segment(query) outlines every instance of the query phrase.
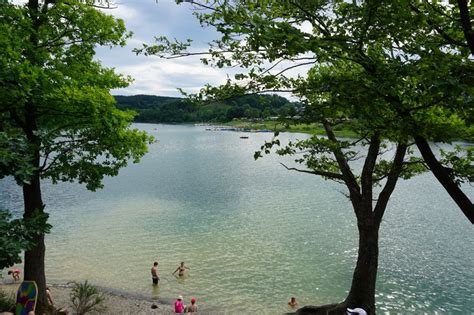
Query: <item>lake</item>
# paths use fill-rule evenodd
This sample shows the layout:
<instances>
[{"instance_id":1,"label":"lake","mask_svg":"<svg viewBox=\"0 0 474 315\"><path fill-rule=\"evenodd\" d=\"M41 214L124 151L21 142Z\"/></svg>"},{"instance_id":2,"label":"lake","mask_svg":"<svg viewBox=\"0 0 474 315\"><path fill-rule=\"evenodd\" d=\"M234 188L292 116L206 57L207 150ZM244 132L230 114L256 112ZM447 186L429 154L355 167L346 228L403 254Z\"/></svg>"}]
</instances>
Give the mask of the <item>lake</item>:
<instances>
[{"instance_id":1,"label":"lake","mask_svg":"<svg viewBox=\"0 0 474 315\"><path fill-rule=\"evenodd\" d=\"M171 302L181 293L187 304L193 295L202 309L221 310L249 313L280 313L288 311L286 303L294 295L302 305L339 302L344 299L349 289L357 255L357 230L354 215L344 186L307 174L288 171L278 163L289 160L270 155L254 162L253 154L264 142L272 138L272 133L250 133L248 139L240 139L243 133L206 131L204 126L137 124L136 126L155 136L158 142L152 145L140 164L133 164L122 170L118 176L104 180L105 188L94 193L77 184L43 184L44 200L53 228L46 238L46 271L48 282L63 283L72 280L88 280L99 286ZM474 308L474 229L433 176L428 174L407 181L400 181L389 203L380 231L380 259L376 298L378 312L469 314ZM0 181L0 206L21 214L23 205L21 191L11 178ZM152 289L150 271L154 261L159 261L158 270L162 280L158 288ZM188 276L178 280L171 274L182 260L190 269ZM280 137L284 140L307 137L305 135L283 133ZM471 186L465 189L474 198Z\"/></svg>"}]
</instances>

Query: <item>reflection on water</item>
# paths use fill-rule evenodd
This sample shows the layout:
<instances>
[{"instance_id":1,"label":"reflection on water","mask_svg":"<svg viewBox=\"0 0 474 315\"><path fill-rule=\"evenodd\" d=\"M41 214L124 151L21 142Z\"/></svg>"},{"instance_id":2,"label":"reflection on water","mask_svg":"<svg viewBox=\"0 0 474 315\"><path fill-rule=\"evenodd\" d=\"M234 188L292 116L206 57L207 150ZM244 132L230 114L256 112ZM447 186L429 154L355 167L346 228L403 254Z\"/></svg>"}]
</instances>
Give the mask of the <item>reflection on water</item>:
<instances>
[{"instance_id":1,"label":"reflection on water","mask_svg":"<svg viewBox=\"0 0 474 315\"><path fill-rule=\"evenodd\" d=\"M160 294L160 286L158 285L153 285L152 288L152 298L153 300L157 300Z\"/></svg>"},{"instance_id":2,"label":"reflection on water","mask_svg":"<svg viewBox=\"0 0 474 315\"><path fill-rule=\"evenodd\" d=\"M272 134L249 134L249 139L240 139L240 133L204 131L204 127L184 126L138 125L151 133L159 140L140 164L127 167L117 177L105 179L105 189L92 194L77 184L44 185L45 202L54 228L47 238L47 275L50 282L87 279L99 285L171 303L180 294L188 304L191 296L197 296L201 309L231 309L244 312L271 313L288 311L287 301L294 295L301 305L329 303L343 300L349 289L357 252L357 231L352 209L344 194L344 187L310 175L287 171L279 165L280 157L268 157L254 162L253 153ZM427 174L413 180L400 182L390 202L381 228L380 243L380 264L377 289L377 307L380 312L447 313L463 313L474 308L472 293L474 289L472 227L434 179ZM21 192L11 179L0 181L1 206L22 212ZM154 261L159 261L160 284L156 288L151 285L150 269ZM191 269L184 280L171 274L183 259ZM282 134L284 139L304 136Z\"/></svg>"}]
</instances>

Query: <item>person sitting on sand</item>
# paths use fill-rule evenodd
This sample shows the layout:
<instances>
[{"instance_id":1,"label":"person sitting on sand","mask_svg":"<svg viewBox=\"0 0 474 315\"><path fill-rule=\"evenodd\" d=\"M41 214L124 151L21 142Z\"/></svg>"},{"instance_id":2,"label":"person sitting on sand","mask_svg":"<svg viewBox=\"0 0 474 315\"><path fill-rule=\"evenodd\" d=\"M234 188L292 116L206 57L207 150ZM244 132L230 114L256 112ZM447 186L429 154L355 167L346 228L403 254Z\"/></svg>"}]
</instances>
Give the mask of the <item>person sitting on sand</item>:
<instances>
[{"instance_id":1,"label":"person sitting on sand","mask_svg":"<svg viewBox=\"0 0 474 315\"><path fill-rule=\"evenodd\" d=\"M47 285L46 290L46 295L48 304L48 308L51 313L60 315L61 314L67 314L68 312L68 310L67 309L63 307L57 308L54 305L54 303L51 291L49 287Z\"/></svg>"},{"instance_id":2,"label":"person sitting on sand","mask_svg":"<svg viewBox=\"0 0 474 315\"><path fill-rule=\"evenodd\" d=\"M51 292L48 286L46 288L46 293L48 305L52 307L54 306L54 304Z\"/></svg>"},{"instance_id":3,"label":"person sitting on sand","mask_svg":"<svg viewBox=\"0 0 474 315\"><path fill-rule=\"evenodd\" d=\"M185 306L183 302L183 298L180 294L175 302L174 307L175 305L175 313L183 313L185 309Z\"/></svg>"},{"instance_id":4,"label":"person sitting on sand","mask_svg":"<svg viewBox=\"0 0 474 315\"><path fill-rule=\"evenodd\" d=\"M289 300L288 305L292 308L297 308L298 306L298 302L297 302L295 297L291 297L290 302Z\"/></svg>"},{"instance_id":5,"label":"person sitting on sand","mask_svg":"<svg viewBox=\"0 0 474 315\"><path fill-rule=\"evenodd\" d=\"M14 280L15 281L19 281L20 279L20 270L18 269L8 270L8 275L12 275L12 276Z\"/></svg>"},{"instance_id":6,"label":"person sitting on sand","mask_svg":"<svg viewBox=\"0 0 474 315\"><path fill-rule=\"evenodd\" d=\"M160 279L157 270L158 262L154 262L152 269L151 267L151 272L153 285L157 285Z\"/></svg>"},{"instance_id":7,"label":"person sitting on sand","mask_svg":"<svg viewBox=\"0 0 474 315\"><path fill-rule=\"evenodd\" d=\"M198 308L196 304L195 305L196 301L196 299L197 298L193 297L191 299L191 305L187 306L185 310L186 313L197 312L198 310Z\"/></svg>"},{"instance_id":8,"label":"person sitting on sand","mask_svg":"<svg viewBox=\"0 0 474 315\"><path fill-rule=\"evenodd\" d=\"M186 269L190 270L190 268L184 265L184 262L181 262L179 266L177 268L173 273L173 275L178 271L179 271L178 274L180 277L185 275L184 274L184 273Z\"/></svg>"}]
</instances>

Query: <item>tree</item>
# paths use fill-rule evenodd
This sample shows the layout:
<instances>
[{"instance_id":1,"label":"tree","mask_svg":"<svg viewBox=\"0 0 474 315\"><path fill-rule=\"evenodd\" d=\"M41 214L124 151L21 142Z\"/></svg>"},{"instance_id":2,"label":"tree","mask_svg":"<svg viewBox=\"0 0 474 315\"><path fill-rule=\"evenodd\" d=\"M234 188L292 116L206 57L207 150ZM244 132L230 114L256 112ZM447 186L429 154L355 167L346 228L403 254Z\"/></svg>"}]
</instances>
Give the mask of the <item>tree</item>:
<instances>
[{"instance_id":1,"label":"tree","mask_svg":"<svg viewBox=\"0 0 474 315\"><path fill-rule=\"evenodd\" d=\"M166 58L176 58L192 55L201 55L204 63L219 67L240 66L244 70L220 87L206 86L194 99L223 98L240 94L274 91L287 92L300 96L305 105L304 121L324 123L328 139L297 143L278 152L282 154L297 154L301 149L303 156L297 160L307 168L298 170L341 181L347 186L359 229L359 255L350 292L345 302L325 308L339 311L346 306L365 306L373 314L378 251L378 227L390 195L399 177L407 178L425 169L432 171L471 222L474 222L474 208L458 185L463 182L473 182L473 151L462 147L435 156L428 140L449 143L457 139L467 138L473 119L473 64L458 16L458 7L449 4L425 1L268 1L193 1L201 9L195 13L202 25L215 27L222 37L211 44L210 52L187 51L191 44L160 38L157 45L143 47L145 54L157 54ZM350 144L336 139L331 131L335 125L348 122L360 136L359 142L368 148L360 176L348 164L355 155ZM386 140L397 144L397 150L393 162L377 161ZM403 157L413 141L423 153L423 161L413 156ZM376 202L372 202L373 186L382 178L386 179ZM265 153L279 143L275 141L262 147ZM289 77L288 72L299 70L307 73ZM327 154L332 154L335 158L331 161Z\"/></svg>"},{"instance_id":2,"label":"tree","mask_svg":"<svg viewBox=\"0 0 474 315\"><path fill-rule=\"evenodd\" d=\"M427 52L445 53L449 57L459 52L464 58L463 62L457 62L449 69L453 72L448 75L460 77L460 83L467 84L470 88L464 88L464 94L469 100L457 111L468 125L472 124L472 89L473 83L472 66L472 60L469 56L469 50L474 57L474 31L470 22L470 14L467 0L457 0L457 6L444 3L431 3L427 1L420 4L416 2L409 5L410 12L417 15L418 19L422 19L428 27L423 28L421 34L426 40L418 38L424 48L428 47L429 51L414 47L406 51L416 56L424 56L435 70L438 63L444 61L427 56ZM459 182L454 179L452 167L443 166L443 161L439 161L433 152L427 140L430 138L416 130L413 135L420 152L431 171L470 221L474 224L474 205L459 187ZM403 113L400 118L408 118L413 121L414 126L419 129L410 114ZM453 161L444 161L451 165ZM454 106L446 106L452 110Z\"/></svg>"},{"instance_id":3,"label":"tree","mask_svg":"<svg viewBox=\"0 0 474 315\"><path fill-rule=\"evenodd\" d=\"M0 229L2 233L0 236L0 270L21 262L21 258L20 255L22 251L27 250L35 246L34 240L37 235L49 232L50 226L46 223L47 219L47 215L40 216L28 221L20 219L11 219L11 212L4 210L0 210Z\"/></svg>"},{"instance_id":4,"label":"tree","mask_svg":"<svg viewBox=\"0 0 474 315\"><path fill-rule=\"evenodd\" d=\"M457 0L459 11L459 20L462 27L462 30L468 46L472 54L474 55L474 31L473 24L471 18L471 14L469 8L469 0ZM472 7L472 1L471 3L471 9Z\"/></svg>"},{"instance_id":5,"label":"tree","mask_svg":"<svg viewBox=\"0 0 474 315\"><path fill-rule=\"evenodd\" d=\"M270 153L275 146L279 155L295 156L295 163L303 165L304 168L284 166L289 170L316 175L345 185L356 217L359 234L359 252L349 294L343 302L316 307L303 307L298 313L323 313L328 312L343 313L347 307L362 307L370 314L375 313L375 293L378 263L378 239L380 225L392 194L400 178L407 179L426 170L422 160L413 154L412 146L405 134L389 132L381 125L368 128L367 124L374 123L359 118L361 110L368 112L377 111L378 115L387 116L391 108L384 99L369 90L356 90L349 84L351 80L355 86L364 76L363 70L346 63L339 63L331 66L326 65L315 68L308 73L307 84L318 88L307 90L305 96L310 107L317 110L305 112L305 119L314 122L320 122L324 127L327 139L315 135L306 140L297 140L279 149L280 141L276 139L264 144L254 158L262 157L262 153ZM352 140L337 139L332 129L346 122L349 118L352 123L352 127L360 138ZM350 98L357 106L348 106L340 99Z\"/></svg>"},{"instance_id":6,"label":"tree","mask_svg":"<svg viewBox=\"0 0 474 315\"><path fill-rule=\"evenodd\" d=\"M243 116L247 118L253 119L261 117L260 116L260 112L258 109L251 107L248 105L244 105L243 107L244 111L244 115Z\"/></svg>"},{"instance_id":7,"label":"tree","mask_svg":"<svg viewBox=\"0 0 474 315\"><path fill-rule=\"evenodd\" d=\"M95 8L93 1L29 0L26 5L0 4L0 40L2 51L0 58L0 128L1 160L0 177L13 176L23 189L24 205L24 219L28 221L44 217L45 209L41 192L41 181L48 178L54 183L61 181L77 181L85 184L88 189L93 190L100 188L103 177L117 175L120 168L125 166L128 160L138 161L147 151L146 145L152 139L143 132L129 128L135 113L121 111L115 108L114 98L109 93L110 89L127 86L131 79L115 74L113 70L102 67L99 62L93 60L95 45L123 45L129 35L126 31L123 22L105 14ZM24 279L36 281L39 289L39 310L46 305L45 288L44 258L45 252L44 233L40 233L34 238L35 246L25 251L24 266Z\"/></svg>"},{"instance_id":8,"label":"tree","mask_svg":"<svg viewBox=\"0 0 474 315\"><path fill-rule=\"evenodd\" d=\"M452 161L441 159L435 155L428 141L432 140L450 143L461 135L452 134L436 137L423 126L435 112L442 108L444 117L451 119L451 112L465 125L473 124L472 107L473 67L467 42L472 36L472 25L465 20L470 17L467 1L458 0L459 7L442 2L416 1L354 1L350 3L343 1L267 1L223 1L194 1L193 4L202 9L195 14L203 25L215 27L222 35L221 39L211 44L211 52L188 52L189 42L170 41L163 37L158 38L158 45L144 45L143 51L147 54L157 54L167 58L176 58L192 55L203 55L203 62L217 67L238 66L251 69L246 73L236 74L235 79L240 85L230 80L220 88L207 86L200 96L209 95L219 98L225 98L232 94L268 91L296 92L298 80L292 80L285 74L300 67L338 60L348 60L363 67L366 72L372 75L371 82L391 102L398 119L406 121L403 125L414 139L428 166L468 219L474 224L474 205L460 188L457 176L452 166ZM439 119L436 124L430 123L429 128L440 131L446 128ZM416 97L410 102L399 93L403 90L409 91L411 96ZM416 70L412 76L408 72L412 69ZM409 81L403 78L409 75Z\"/></svg>"}]
</instances>

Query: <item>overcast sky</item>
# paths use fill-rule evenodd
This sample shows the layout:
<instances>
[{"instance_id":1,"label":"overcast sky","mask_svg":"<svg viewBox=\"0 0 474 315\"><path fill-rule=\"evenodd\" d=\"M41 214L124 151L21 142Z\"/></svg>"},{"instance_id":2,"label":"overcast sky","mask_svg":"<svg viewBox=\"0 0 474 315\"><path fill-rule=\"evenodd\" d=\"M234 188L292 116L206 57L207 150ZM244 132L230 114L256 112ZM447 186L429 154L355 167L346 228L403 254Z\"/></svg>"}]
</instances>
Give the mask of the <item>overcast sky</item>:
<instances>
[{"instance_id":1,"label":"overcast sky","mask_svg":"<svg viewBox=\"0 0 474 315\"><path fill-rule=\"evenodd\" d=\"M182 96L176 88L181 88L188 92L196 92L206 84L217 85L225 82L228 76L232 77L239 69L217 69L206 66L200 62L199 57L189 57L167 60L152 56L135 55L131 50L142 47L143 42L149 44L154 43L154 37L166 36L170 39L176 38L177 40L184 41L189 38L193 40L191 51L200 51L207 50L209 42L220 37L212 28L202 28L193 14L193 5L189 3L176 4L174 0L114 0L116 8L103 11L118 18L123 19L128 30L133 32L133 37L129 39L125 47L97 47L96 59L101 61L103 66L116 68L116 72L133 77L134 81L128 88L112 90L113 95L125 95L146 94L166 96ZM288 76L294 76L305 73L310 66L296 68L284 73ZM311 25L307 23L300 26L301 31L311 32ZM285 67L284 62L272 70L277 72ZM10 0L16 4L25 4L28 0ZM290 97L287 93L281 96Z\"/></svg>"},{"instance_id":2,"label":"overcast sky","mask_svg":"<svg viewBox=\"0 0 474 315\"><path fill-rule=\"evenodd\" d=\"M217 38L217 34L210 28L202 28L192 14L193 10L192 5L188 3L177 5L174 0L121 0L116 1L117 8L106 12L124 20L127 29L134 33L126 47L98 48L96 57L107 67L114 67L119 74L131 75L135 80L128 88L111 91L114 94L126 95L143 94L149 94L167 96L180 96L177 87L183 88L189 92L197 92L205 83L218 84L224 82L226 78L226 71L212 68L201 64L198 57L189 57L171 60L167 60L152 56L138 56L132 52L133 48L141 47L142 43L152 43L155 36L165 36L182 40L189 38L193 39L193 49L198 50L207 48L207 43Z\"/></svg>"}]
</instances>

